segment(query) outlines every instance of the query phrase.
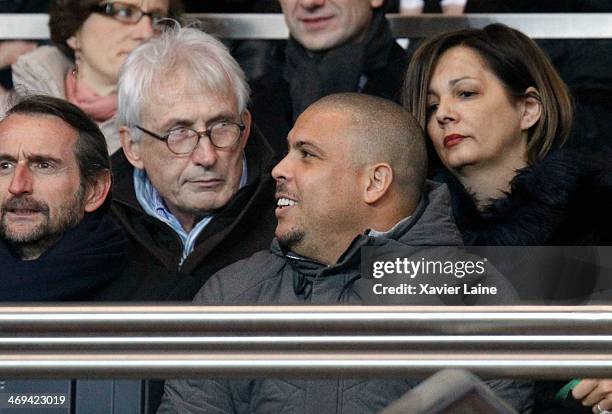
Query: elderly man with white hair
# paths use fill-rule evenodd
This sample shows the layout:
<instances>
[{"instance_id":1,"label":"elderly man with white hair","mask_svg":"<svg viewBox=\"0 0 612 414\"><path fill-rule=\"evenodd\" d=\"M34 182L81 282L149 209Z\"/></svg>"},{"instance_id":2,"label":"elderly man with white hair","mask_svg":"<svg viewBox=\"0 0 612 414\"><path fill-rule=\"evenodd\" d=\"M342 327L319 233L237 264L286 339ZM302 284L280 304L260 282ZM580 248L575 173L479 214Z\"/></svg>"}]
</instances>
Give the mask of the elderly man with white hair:
<instances>
[{"instance_id":1,"label":"elderly man with white hair","mask_svg":"<svg viewBox=\"0 0 612 414\"><path fill-rule=\"evenodd\" d=\"M274 232L274 192L270 172L274 162L274 154L267 142L252 126L250 113L246 108L249 96L249 89L242 70L219 41L197 29L174 27L136 49L129 55L120 74L118 86L118 123L123 151L112 158L115 182L112 211L129 235L128 270L132 282L123 288L132 290L132 298L157 300L189 300L213 273L227 265L269 246Z\"/></svg>"}]
</instances>

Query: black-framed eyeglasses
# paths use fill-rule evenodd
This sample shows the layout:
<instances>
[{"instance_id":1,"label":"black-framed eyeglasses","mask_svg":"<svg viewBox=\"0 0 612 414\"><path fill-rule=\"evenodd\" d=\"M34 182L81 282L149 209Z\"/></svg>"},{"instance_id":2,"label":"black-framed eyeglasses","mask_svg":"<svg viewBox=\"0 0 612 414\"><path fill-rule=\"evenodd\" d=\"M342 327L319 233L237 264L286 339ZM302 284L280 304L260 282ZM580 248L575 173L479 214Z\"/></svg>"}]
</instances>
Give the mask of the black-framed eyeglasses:
<instances>
[{"instance_id":1,"label":"black-framed eyeglasses","mask_svg":"<svg viewBox=\"0 0 612 414\"><path fill-rule=\"evenodd\" d=\"M143 16L150 16L153 25L159 24L161 20L165 19L167 15L160 11L145 12L136 5L119 2L110 2L108 3L103 3L99 5L95 5L90 8L91 11L105 15L126 24L136 24L141 20Z\"/></svg>"},{"instance_id":2,"label":"black-framed eyeglasses","mask_svg":"<svg viewBox=\"0 0 612 414\"><path fill-rule=\"evenodd\" d=\"M165 142L169 150L177 155L189 155L195 150L202 136L207 136L210 140L212 145L218 149L226 149L235 145L239 140L246 126L235 122L227 120L222 120L212 124L204 131L197 131L194 129L182 126L173 128L166 135L160 135L150 131L138 125L134 126L138 129L154 138Z\"/></svg>"}]
</instances>

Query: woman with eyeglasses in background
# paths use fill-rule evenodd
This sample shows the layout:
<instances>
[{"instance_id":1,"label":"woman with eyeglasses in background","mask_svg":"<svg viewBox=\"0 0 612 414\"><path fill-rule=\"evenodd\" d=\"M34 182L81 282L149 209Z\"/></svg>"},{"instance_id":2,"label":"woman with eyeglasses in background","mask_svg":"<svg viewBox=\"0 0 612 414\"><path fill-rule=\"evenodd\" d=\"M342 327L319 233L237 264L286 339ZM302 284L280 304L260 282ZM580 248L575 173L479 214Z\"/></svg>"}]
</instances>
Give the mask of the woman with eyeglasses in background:
<instances>
[{"instance_id":1,"label":"woman with eyeglasses in background","mask_svg":"<svg viewBox=\"0 0 612 414\"><path fill-rule=\"evenodd\" d=\"M43 46L21 57L12 67L14 84L18 90L47 94L66 99L81 108L98 123L107 140L110 154L121 148L114 116L117 108L116 86L120 68L129 53L139 45L156 34L158 22L167 17L176 18L183 7L180 0L130 0L112 1L72 0L56 0L50 5L49 24L51 39L56 46Z\"/></svg>"}]
</instances>

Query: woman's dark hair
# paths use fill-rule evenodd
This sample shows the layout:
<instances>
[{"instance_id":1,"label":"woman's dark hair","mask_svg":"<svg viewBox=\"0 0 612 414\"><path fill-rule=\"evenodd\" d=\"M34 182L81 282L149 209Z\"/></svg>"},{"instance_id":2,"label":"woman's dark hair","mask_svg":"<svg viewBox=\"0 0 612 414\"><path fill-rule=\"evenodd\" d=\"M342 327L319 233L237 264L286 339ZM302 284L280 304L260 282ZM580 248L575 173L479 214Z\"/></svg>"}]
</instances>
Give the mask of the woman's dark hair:
<instances>
[{"instance_id":1,"label":"woman's dark hair","mask_svg":"<svg viewBox=\"0 0 612 414\"><path fill-rule=\"evenodd\" d=\"M527 157L530 164L542 158L552 149L561 146L569 135L573 118L573 105L569 90L546 55L535 42L521 32L500 24L493 24L481 29L468 29L441 34L425 41L414 54L408 67L403 90L403 104L417 119L423 128L427 130L427 98L429 86L433 72L441 56L449 49L459 46L467 47L478 53L488 68L503 84L511 100L515 100L528 96L539 99L542 109L540 120L528 130ZM528 87L534 87L538 92L525 94Z\"/></svg>"},{"instance_id":2,"label":"woman's dark hair","mask_svg":"<svg viewBox=\"0 0 612 414\"><path fill-rule=\"evenodd\" d=\"M49 26L51 39L58 48L68 57L74 61L74 52L68 45L66 41L78 31L84 22L92 12L92 7L102 3L100 0L52 0L49 11ZM169 0L168 18L178 19L183 10L183 5L182 0Z\"/></svg>"}]
</instances>

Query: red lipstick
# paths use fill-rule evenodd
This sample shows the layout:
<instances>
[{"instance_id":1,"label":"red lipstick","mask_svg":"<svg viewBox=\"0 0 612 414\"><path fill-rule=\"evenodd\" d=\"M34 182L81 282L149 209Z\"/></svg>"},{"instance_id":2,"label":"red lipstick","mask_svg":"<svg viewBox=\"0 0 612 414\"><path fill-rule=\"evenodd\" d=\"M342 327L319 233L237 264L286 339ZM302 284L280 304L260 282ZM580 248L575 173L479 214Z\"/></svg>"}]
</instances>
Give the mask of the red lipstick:
<instances>
[{"instance_id":1,"label":"red lipstick","mask_svg":"<svg viewBox=\"0 0 612 414\"><path fill-rule=\"evenodd\" d=\"M460 143L465 137L465 136L458 134L452 134L445 136L443 142L444 147L448 148L456 145Z\"/></svg>"}]
</instances>

